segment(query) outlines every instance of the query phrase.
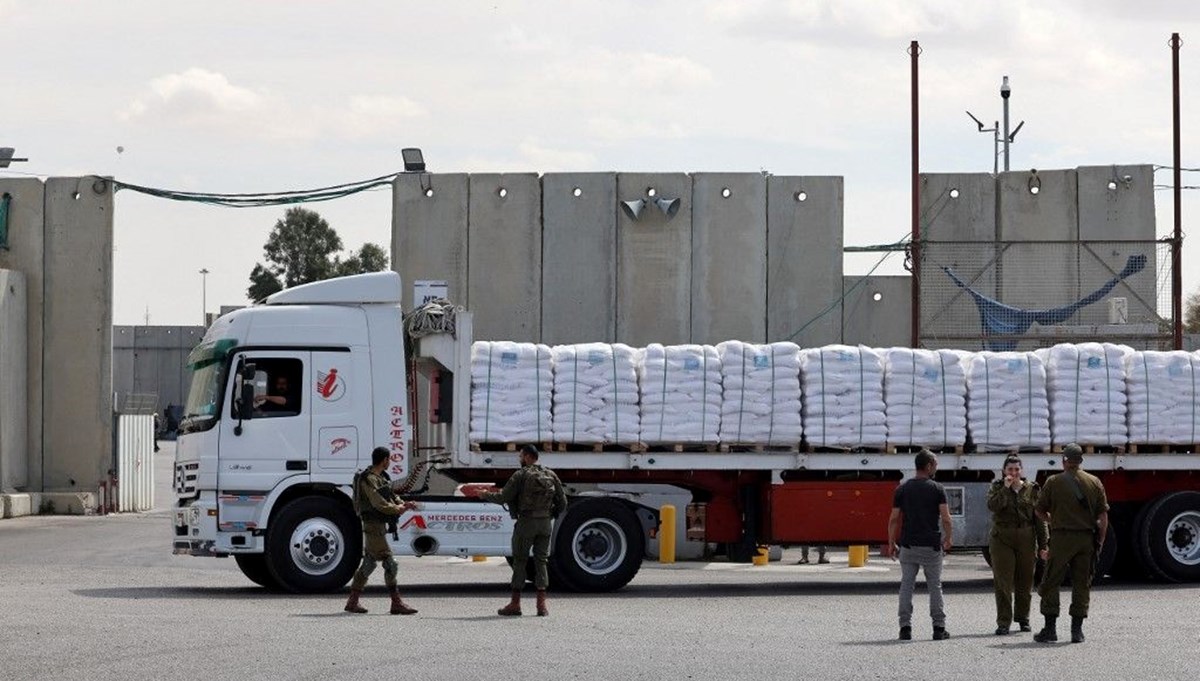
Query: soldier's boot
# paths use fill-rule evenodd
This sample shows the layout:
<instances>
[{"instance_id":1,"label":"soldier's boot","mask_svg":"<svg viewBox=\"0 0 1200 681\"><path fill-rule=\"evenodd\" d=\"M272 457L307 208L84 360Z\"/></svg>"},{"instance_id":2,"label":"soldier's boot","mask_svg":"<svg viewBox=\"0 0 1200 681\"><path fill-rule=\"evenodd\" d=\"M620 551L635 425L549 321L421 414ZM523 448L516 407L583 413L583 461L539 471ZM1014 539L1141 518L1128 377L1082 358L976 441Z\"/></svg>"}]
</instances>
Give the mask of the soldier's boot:
<instances>
[{"instance_id":1,"label":"soldier's boot","mask_svg":"<svg viewBox=\"0 0 1200 681\"><path fill-rule=\"evenodd\" d=\"M537 609L537 616L548 616L549 614L547 604L546 591L541 589L537 591L537 601L536 605Z\"/></svg>"},{"instance_id":2,"label":"soldier's boot","mask_svg":"<svg viewBox=\"0 0 1200 681\"><path fill-rule=\"evenodd\" d=\"M390 592L391 600L391 605L390 614L395 615L411 615L416 614L418 610L409 606L402 601L398 590L394 590Z\"/></svg>"},{"instance_id":3,"label":"soldier's boot","mask_svg":"<svg viewBox=\"0 0 1200 681\"><path fill-rule=\"evenodd\" d=\"M1044 643L1052 643L1058 641L1056 626L1057 617L1049 616L1045 616L1045 624L1042 630L1035 634L1033 638L1035 642Z\"/></svg>"},{"instance_id":4,"label":"soldier's boot","mask_svg":"<svg viewBox=\"0 0 1200 681\"><path fill-rule=\"evenodd\" d=\"M1085 641L1085 637L1082 628L1084 618L1080 617L1072 617L1071 638L1071 643L1081 643Z\"/></svg>"},{"instance_id":5,"label":"soldier's boot","mask_svg":"<svg viewBox=\"0 0 1200 681\"><path fill-rule=\"evenodd\" d=\"M1028 620L1016 620L1016 622L1019 626L1019 630L1022 632L1030 632L1031 628Z\"/></svg>"},{"instance_id":6,"label":"soldier's boot","mask_svg":"<svg viewBox=\"0 0 1200 681\"><path fill-rule=\"evenodd\" d=\"M503 616L521 616L520 600L521 594L519 590L513 590L510 603L497 611L498 615Z\"/></svg>"},{"instance_id":7,"label":"soldier's boot","mask_svg":"<svg viewBox=\"0 0 1200 681\"><path fill-rule=\"evenodd\" d=\"M351 590L349 593L349 597L343 611L359 614L364 614L368 612L367 609L359 604L359 599L362 592L358 590Z\"/></svg>"}]
</instances>

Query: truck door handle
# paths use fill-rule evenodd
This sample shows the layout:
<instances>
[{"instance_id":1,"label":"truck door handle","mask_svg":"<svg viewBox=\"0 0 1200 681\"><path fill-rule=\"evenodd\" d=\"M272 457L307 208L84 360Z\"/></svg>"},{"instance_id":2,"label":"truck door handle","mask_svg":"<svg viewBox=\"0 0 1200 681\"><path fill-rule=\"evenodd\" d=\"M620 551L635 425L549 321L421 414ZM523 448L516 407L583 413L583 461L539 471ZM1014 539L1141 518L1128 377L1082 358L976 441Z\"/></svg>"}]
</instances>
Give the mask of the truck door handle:
<instances>
[{"instance_id":1,"label":"truck door handle","mask_svg":"<svg viewBox=\"0 0 1200 681\"><path fill-rule=\"evenodd\" d=\"M304 460L288 460L286 463L286 470L291 471L306 471L308 467L308 462Z\"/></svg>"}]
</instances>

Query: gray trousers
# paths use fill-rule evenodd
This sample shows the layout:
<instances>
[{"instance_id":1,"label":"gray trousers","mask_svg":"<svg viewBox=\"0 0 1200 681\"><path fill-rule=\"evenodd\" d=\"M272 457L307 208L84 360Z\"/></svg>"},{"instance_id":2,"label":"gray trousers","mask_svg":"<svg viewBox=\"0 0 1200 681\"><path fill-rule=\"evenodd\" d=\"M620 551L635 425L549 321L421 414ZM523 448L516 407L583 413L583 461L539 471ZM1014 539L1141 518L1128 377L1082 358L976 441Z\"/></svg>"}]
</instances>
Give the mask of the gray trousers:
<instances>
[{"instance_id":1,"label":"gray trousers","mask_svg":"<svg viewBox=\"0 0 1200 681\"><path fill-rule=\"evenodd\" d=\"M901 548L899 550L899 560L901 567L901 583L899 597L899 623L901 627L911 626L913 607L913 594L918 572L923 569L930 599L930 615L934 627L944 627L946 621L941 579L944 552L939 549L924 547Z\"/></svg>"}]
</instances>

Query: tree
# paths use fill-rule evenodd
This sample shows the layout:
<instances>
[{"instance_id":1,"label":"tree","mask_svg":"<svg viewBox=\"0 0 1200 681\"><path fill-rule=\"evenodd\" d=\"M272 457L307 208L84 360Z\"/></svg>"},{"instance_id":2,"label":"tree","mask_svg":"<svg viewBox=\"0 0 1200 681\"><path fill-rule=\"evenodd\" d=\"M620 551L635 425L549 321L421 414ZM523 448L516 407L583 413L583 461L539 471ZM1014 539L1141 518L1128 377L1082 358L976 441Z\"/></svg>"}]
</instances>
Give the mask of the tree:
<instances>
[{"instance_id":1,"label":"tree","mask_svg":"<svg viewBox=\"0 0 1200 681\"><path fill-rule=\"evenodd\" d=\"M371 243L366 244L343 260L339 253L344 245L338 233L316 212L298 206L287 210L283 219L276 222L264 246L265 264L257 262L250 275L250 285L246 293L251 300L260 300L284 288L335 277L387 269L389 256L381 246Z\"/></svg>"},{"instance_id":2,"label":"tree","mask_svg":"<svg viewBox=\"0 0 1200 681\"><path fill-rule=\"evenodd\" d=\"M1193 334L1200 333L1200 290L1187 296L1184 307L1184 314L1183 329L1184 333Z\"/></svg>"}]
</instances>

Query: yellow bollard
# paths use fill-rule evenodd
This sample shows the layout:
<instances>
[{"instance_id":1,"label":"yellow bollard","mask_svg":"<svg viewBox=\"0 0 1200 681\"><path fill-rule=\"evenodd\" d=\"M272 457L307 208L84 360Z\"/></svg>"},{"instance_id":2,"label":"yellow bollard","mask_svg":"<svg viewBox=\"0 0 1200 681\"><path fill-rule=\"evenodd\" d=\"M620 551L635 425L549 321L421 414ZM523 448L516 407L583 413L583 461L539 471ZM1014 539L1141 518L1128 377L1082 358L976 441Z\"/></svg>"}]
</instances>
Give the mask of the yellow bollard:
<instances>
[{"instance_id":1,"label":"yellow bollard","mask_svg":"<svg viewBox=\"0 0 1200 681\"><path fill-rule=\"evenodd\" d=\"M867 561L867 554L870 547L863 545L853 545L848 548L848 566L851 568L859 568L864 567Z\"/></svg>"},{"instance_id":2,"label":"yellow bollard","mask_svg":"<svg viewBox=\"0 0 1200 681\"><path fill-rule=\"evenodd\" d=\"M769 562L769 549L765 546L758 546L755 554L752 559L752 564L755 566L766 566Z\"/></svg>"},{"instance_id":3,"label":"yellow bollard","mask_svg":"<svg viewBox=\"0 0 1200 681\"><path fill-rule=\"evenodd\" d=\"M659 562L665 564L674 563L676 554L676 508L672 505L668 504L662 506L660 510L660 520L658 536L659 542Z\"/></svg>"},{"instance_id":4,"label":"yellow bollard","mask_svg":"<svg viewBox=\"0 0 1200 681\"><path fill-rule=\"evenodd\" d=\"M484 555L472 555L472 562L486 562L488 559L488 557Z\"/></svg>"}]
</instances>

